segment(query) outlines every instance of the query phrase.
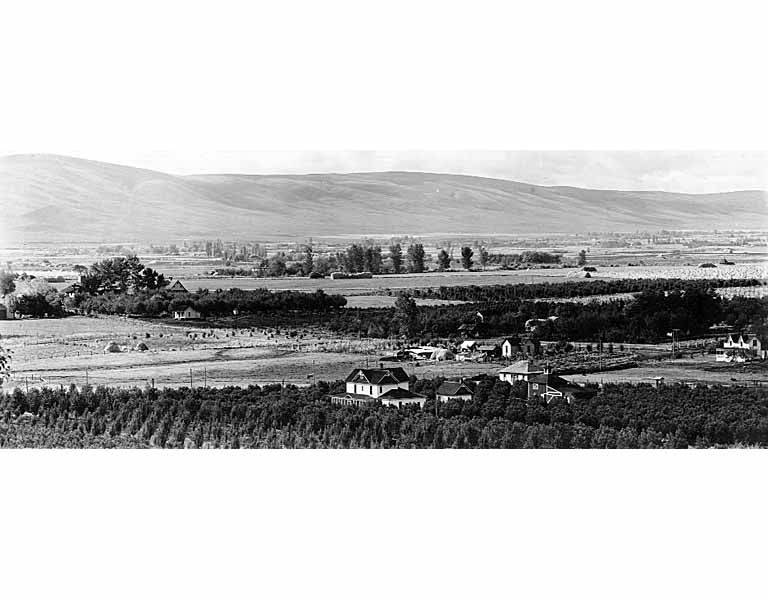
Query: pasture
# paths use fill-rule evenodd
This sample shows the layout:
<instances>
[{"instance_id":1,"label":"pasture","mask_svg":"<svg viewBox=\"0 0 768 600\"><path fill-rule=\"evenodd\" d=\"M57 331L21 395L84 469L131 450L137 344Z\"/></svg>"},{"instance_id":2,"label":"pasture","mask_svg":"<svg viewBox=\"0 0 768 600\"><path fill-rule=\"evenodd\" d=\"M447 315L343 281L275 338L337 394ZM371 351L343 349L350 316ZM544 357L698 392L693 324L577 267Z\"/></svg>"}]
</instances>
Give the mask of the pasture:
<instances>
[{"instance_id":1,"label":"pasture","mask_svg":"<svg viewBox=\"0 0 768 600\"><path fill-rule=\"evenodd\" d=\"M12 352L12 378L3 389L91 384L126 387L154 385L159 388L190 386L198 386L221 387L235 385L285 383L304 385L321 380L331 381L344 378L353 368L377 365L379 357L393 350L396 344L388 340L352 339L335 336L319 331L304 331L300 337L285 331L250 329L209 329L202 323L171 324L115 317L77 317L61 319L29 319L0 322L2 344ZM573 377L577 382L640 381L650 382L658 375L669 381L702 381L716 383L746 382L763 378L736 365L715 365L713 355L672 361L659 359L669 348L664 345L626 345L651 359L635 368ZM495 374L505 363L441 362L419 362L395 363L420 378L473 376L483 373ZM120 353L104 351L112 341L120 348ZM140 343L146 344L147 350L137 350Z\"/></svg>"}]
</instances>

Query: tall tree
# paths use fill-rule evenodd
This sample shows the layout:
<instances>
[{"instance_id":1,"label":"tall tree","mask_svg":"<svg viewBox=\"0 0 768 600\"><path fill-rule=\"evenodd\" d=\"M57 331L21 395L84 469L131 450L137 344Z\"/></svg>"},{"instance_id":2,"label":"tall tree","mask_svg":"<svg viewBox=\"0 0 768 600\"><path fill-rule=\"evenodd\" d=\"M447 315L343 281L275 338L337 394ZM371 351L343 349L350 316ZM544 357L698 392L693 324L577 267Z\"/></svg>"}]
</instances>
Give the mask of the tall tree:
<instances>
[{"instance_id":1,"label":"tall tree","mask_svg":"<svg viewBox=\"0 0 768 600\"><path fill-rule=\"evenodd\" d=\"M343 256L343 262L345 270L350 273L358 273L364 271L365 257L365 250L363 246L359 244L354 244L348 248Z\"/></svg>"},{"instance_id":2,"label":"tall tree","mask_svg":"<svg viewBox=\"0 0 768 600\"><path fill-rule=\"evenodd\" d=\"M451 262L451 258L447 251L444 248L439 251L437 256L438 266L440 270L445 270L450 268Z\"/></svg>"},{"instance_id":3,"label":"tall tree","mask_svg":"<svg viewBox=\"0 0 768 600\"><path fill-rule=\"evenodd\" d=\"M395 274L400 273L402 266L403 260L402 249L399 243L396 243L389 246L389 257L392 263L392 267Z\"/></svg>"},{"instance_id":4,"label":"tall tree","mask_svg":"<svg viewBox=\"0 0 768 600\"><path fill-rule=\"evenodd\" d=\"M414 243L409 246L407 254L409 271L413 273L420 273L424 271L425 253L422 243Z\"/></svg>"},{"instance_id":5,"label":"tall tree","mask_svg":"<svg viewBox=\"0 0 768 600\"><path fill-rule=\"evenodd\" d=\"M313 248L309 245L305 245L304 250L304 254L302 262L302 274L307 277L313 271L314 263L314 259Z\"/></svg>"},{"instance_id":6,"label":"tall tree","mask_svg":"<svg viewBox=\"0 0 768 600\"><path fill-rule=\"evenodd\" d=\"M9 377L10 373L10 354L0 345L0 386L2 386L3 382Z\"/></svg>"},{"instance_id":7,"label":"tall tree","mask_svg":"<svg viewBox=\"0 0 768 600\"><path fill-rule=\"evenodd\" d=\"M267 271L267 275L271 277L281 277L285 275L286 271L286 259L284 253L280 253L271 257L268 262Z\"/></svg>"},{"instance_id":8,"label":"tall tree","mask_svg":"<svg viewBox=\"0 0 768 600\"><path fill-rule=\"evenodd\" d=\"M586 252L583 248L579 253L578 256L578 266L582 266L586 265L587 261L587 257Z\"/></svg>"},{"instance_id":9,"label":"tall tree","mask_svg":"<svg viewBox=\"0 0 768 600\"><path fill-rule=\"evenodd\" d=\"M363 270L368 271L374 274L380 274L382 263L381 250L380 246L369 245L365 247Z\"/></svg>"},{"instance_id":10,"label":"tall tree","mask_svg":"<svg viewBox=\"0 0 768 600\"><path fill-rule=\"evenodd\" d=\"M395 320L398 325L399 334L408 338L413 337L415 332L418 309L415 301L408 293L400 292L397 297L395 304Z\"/></svg>"},{"instance_id":11,"label":"tall tree","mask_svg":"<svg viewBox=\"0 0 768 600\"><path fill-rule=\"evenodd\" d=\"M0 296L3 296L12 293L16 288L15 280L18 276L16 274L8 271L2 270L0 273Z\"/></svg>"},{"instance_id":12,"label":"tall tree","mask_svg":"<svg viewBox=\"0 0 768 600\"><path fill-rule=\"evenodd\" d=\"M489 253L486 248L481 246L479 249L479 260L482 268L485 269L488 263L489 259Z\"/></svg>"},{"instance_id":13,"label":"tall tree","mask_svg":"<svg viewBox=\"0 0 768 600\"><path fill-rule=\"evenodd\" d=\"M473 251L470 247L466 246L461 248L461 260L463 268L467 270L471 270L473 263L472 259Z\"/></svg>"}]
</instances>

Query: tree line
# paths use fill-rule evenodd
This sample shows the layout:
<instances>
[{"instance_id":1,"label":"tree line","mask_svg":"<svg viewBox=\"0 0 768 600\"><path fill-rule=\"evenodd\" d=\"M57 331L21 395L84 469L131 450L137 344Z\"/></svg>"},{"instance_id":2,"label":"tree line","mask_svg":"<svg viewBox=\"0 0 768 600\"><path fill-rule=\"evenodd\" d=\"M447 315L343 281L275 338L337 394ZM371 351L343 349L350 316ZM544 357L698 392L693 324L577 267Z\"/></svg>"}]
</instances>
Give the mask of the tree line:
<instances>
[{"instance_id":1,"label":"tree line","mask_svg":"<svg viewBox=\"0 0 768 600\"><path fill-rule=\"evenodd\" d=\"M519 299L554 298L574 298L598 295L607 295L695 288L704 290L731 287L752 287L761 285L760 280L752 278L738 279L724 279L712 278L688 280L677 278L665 278L661 279L585 279L555 282L459 286L442 286L435 288L410 289L406 292L416 298L426 298L450 301L479 302L501 302Z\"/></svg>"},{"instance_id":2,"label":"tree line","mask_svg":"<svg viewBox=\"0 0 768 600\"><path fill-rule=\"evenodd\" d=\"M292 291L271 291L266 289L244 290L232 288L225 290L214 290L201 289L195 292L186 294L171 294L167 291L155 292L140 292L132 294L120 294L110 293L93 296L87 295L78 295L72 301L72 306L80 312L91 313L156 317L164 316L188 306L192 307L206 317L232 316L236 312L245 316L255 313L276 313L297 311L310 313L327 311L340 308L346 305L346 298L340 295L326 294L322 289L311 293Z\"/></svg>"},{"instance_id":3,"label":"tree line","mask_svg":"<svg viewBox=\"0 0 768 600\"><path fill-rule=\"evenodd\" d=\"M221 388L142 389L92 388L14 390L0 396L0 447L154 448L682 448L693 447L768 446L768 392L759 388L672 385L662 386L619 384L605 385L593 398L573 403L526 401L521 387L494 380L483 380L472 400L435 404L434 393L441 379L413 381L413 387L430 398L424 407L385 407L375 402L361 407L332 405L328 400L329 394L343 390L343 382L321 383L304 388L276 385Z\"/></svg>"}]
</instances>

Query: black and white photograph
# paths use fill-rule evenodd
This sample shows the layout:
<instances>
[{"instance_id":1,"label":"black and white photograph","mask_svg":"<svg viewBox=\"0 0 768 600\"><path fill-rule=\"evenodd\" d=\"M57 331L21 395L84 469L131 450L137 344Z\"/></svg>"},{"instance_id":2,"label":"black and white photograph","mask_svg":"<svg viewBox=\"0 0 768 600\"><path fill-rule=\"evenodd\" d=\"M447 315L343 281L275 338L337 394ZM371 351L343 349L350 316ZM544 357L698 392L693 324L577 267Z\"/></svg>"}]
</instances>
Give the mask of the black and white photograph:
<instances>
[{"instance_id":1,"label":"black and white photograph","mask_svg":"<svg viewBox=\"0 0 768 600\"><path fill-rule=\"evenodd\" d=\"M768 414L768 97L765 84L765 11L759 2L471 2L308 2L42 1L3 4L0 14L0 507L6 518L0 557L8 598L267 598L742 597L760 594Z\"/></svg>"},{"instance_id":2,"label":"black and white photograph","mask_svg":"<svg viewBox=\"0 0 768 600\"><path fill-rule=\"evenodd\" d=\"M0 159L0 192L4 212L1 326L5 356L2 447L128 448L429 448L720 448L768 446L768 241L766 152L397 152L320 152L240 153L191 159L160 154L143 157L154 169L53 154L15 154Z\"/></svg>"}]
</instances>

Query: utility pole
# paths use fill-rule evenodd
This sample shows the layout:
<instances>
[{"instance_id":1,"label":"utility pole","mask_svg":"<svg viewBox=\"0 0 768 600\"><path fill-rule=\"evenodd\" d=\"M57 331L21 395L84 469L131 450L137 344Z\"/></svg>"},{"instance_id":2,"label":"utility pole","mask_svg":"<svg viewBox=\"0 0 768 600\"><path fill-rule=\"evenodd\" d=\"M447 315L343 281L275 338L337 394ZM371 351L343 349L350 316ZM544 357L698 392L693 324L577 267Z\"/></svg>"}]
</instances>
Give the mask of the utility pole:
<instances>
[{"instance_id":1,"label":"utility pole","mask_svg":"<svg viewBox=\"0 0 768 600\"><path fill-rule=\"evenodd\" d=\"M190 388L191 389L193 389L192 370L191 367L189 370Z\"/></svg>"}]
</instances>

